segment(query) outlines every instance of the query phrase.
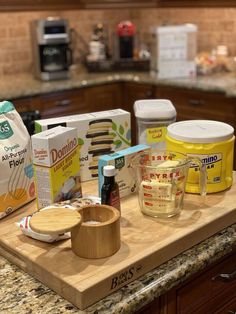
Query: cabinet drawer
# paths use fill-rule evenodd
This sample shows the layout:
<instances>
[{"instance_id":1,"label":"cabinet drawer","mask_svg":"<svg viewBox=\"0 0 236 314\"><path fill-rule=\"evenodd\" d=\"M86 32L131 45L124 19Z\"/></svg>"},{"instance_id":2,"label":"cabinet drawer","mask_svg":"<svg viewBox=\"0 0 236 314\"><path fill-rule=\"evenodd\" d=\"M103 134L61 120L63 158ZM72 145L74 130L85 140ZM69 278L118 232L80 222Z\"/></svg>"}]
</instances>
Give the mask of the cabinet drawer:
<instances>
[{"instance_id":1,"label":"cabinet drawer","mask_svg":"<svg viewBox=\"0 0 236 314\"><path fill-rule=\"evenodd\" d=\"M89 87L84 90L85 96L85 102L89 109L89 112L101 111L105 110L109 110L117 108L121 108L122 103L121 94L121 90L120 85L115 83L116 84L107 84L91 87Z\"/></svg>"},{"instance_id":2,"label":"cabinet drawer","mask_svg":"<svg viewBox=\"0 0 236 314\"><path fill-rule=\"evenodd\" d=\"M41 110L39 98L37 97L25 97L27 98L12 99L11 101L14 105L16 109L19 113L23 112L39 110L39 111Z\"/></svg>"},{"instance_id":3,"label":"cabinet drawer","mask_svg":"<svg viewBox=\"0 0 236 314\"><path fill-rule=\"evenodd\" d=\"M194 90L189 90L180 88L158 87L156 95L160 98L166 98L171 100L175 106L177 111L177 116L178 120L189 119L208 119L222 121L231 124L235 125L236 108L236 104L234 99L228 98L223 94L218 92L205 92Z\"/></svg>"},{"instance_id":4,"label":"cabinet drawer","mask_svg":"<svg viewBox=\"0 0 236 314\"><path fill-rule=\"evenodd\" d=\"M49 94L48 95L40 96L41 108L41 114L42 118L56 117L66 115L83 113L87 112L88 108L87 110L84 100L84 91L82 90L69 90L71 91L67 91Z\"/></svg>"},{"instance_id":5,"label":"cabinet drawer","mask_svg":"<svg viewBox=\"0 0 236 314\"><path fill-rule=\"evenodd\" d=\"M236 300L236 252L228 258L224 260L183 287L178 290L177 295L177 301L178 313L215 313L216 310L228 303L232 305ZM225 274L235 274L229 280L225 280L220 277L225 277Z\"/></svg>"}]
</instances>

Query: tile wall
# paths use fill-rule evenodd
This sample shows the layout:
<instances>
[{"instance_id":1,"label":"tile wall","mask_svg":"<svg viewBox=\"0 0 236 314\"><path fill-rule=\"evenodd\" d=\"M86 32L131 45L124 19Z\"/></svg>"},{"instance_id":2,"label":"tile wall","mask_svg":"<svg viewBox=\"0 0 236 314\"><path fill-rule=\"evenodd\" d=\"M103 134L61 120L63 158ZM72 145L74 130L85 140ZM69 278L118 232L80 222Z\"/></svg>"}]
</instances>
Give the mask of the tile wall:
<instances>
[{"instance_id":1,"label":"tile wall","mask_svg":"<svg viewBox=\"0 0 236 314\"><path fill-rule=\"evenodd\" d=\"M122 20L129 19L136 24L140 34L140 41L149 43L150 39L150 27L154 25L171 24L176 24L189 22L198 24L198 51L209 50L220 44L224 44L228 46L231 55L236 55L236 9L226 8L228 9L189 9L174 9L153 9L113 10L96 10L66 11L62 12L52 11L13 13L0 13L0 75L11 74L31 71L33 62L31 51L29 24L32 19L45 18L48 16L59 16L68 19L71 27L75 30L74 35L74 54L76 63L79 63L81 57L87 49L87 44L90 38L93 24L100 22L106 23L109 31L110 44L112 48L113 33L117 23Z\"/></svg>"}]
</instances>

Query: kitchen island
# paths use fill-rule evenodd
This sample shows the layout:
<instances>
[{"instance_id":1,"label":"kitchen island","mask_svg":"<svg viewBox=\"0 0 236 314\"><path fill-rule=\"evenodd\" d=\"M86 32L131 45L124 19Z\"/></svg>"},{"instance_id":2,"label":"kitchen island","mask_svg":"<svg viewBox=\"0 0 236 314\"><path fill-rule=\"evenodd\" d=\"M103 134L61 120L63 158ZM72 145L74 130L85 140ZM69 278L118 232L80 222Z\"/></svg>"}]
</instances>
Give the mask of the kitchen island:
<instances>
[{"instance_id":1,"label":"kitchen island","mask_svg":"<svg viewBox=\"0 0 236 314\"><path fill-rule=\"evenodd\" d=\"M232 221L232 225L163 264L86 309L81 311L35 279L10 263L4 258L0 256L0 276L1 280L0 293L0 312L4 314L22 313L134 313L147 307L147 313L160 313L165 309L167 313L182 313L173 311L173 307L177 309L176 295L185 288L191 290L188 285L192 287L192 283L200 276L204 276L225 259L233 261L235 267L236 228L235 221ZM236 79L233 74L221 74L208 77L199 77L191 79L159 80L156 76L149 73L109 73L93 74L84 72L73 74L71 79L67 80L50 82L41 82L33 79L31 74L17 75L0 80L0 98L13 100L18 110L44 109L46 113L45 118L49 112L47 102L51 94L63 93L72 91L80 92L86 90L90 93L90 88L99 88L98 94L102 93L101 88L106 91L110 85L118 89L122 96L124 84L129 87L137 87L138 93L145 85L145 92L148 99L157 95L153 88L158 89L168 87L179 88L191 91L196 91L223 95L225 101L232 100L231 108L235 109L234 103L236 95ZM71 104L60 99L52 107L58 106L56 110L51 112L52 116L63 108L63 114L68 114L66 110ZM236 296L229 290L227 302L233 301L236 309ZM227 111L223 102L221 102L222 110L230 115L235 122L235 118L231 110ZM75 111L69 113L80 113L80 99L74 107ZM194 102L193 106L207 107L208 103ZM121 98L117 96L112 99L117 101L115 107L119 106ZM104 107L98 104L97 111ZM174 295L175 300L174 304L170 297ZM97 102L96 98L92 97L92 102ZM84 110L90 108L85 103ZM84 95L80 95L82 104ZM112 108L111 103L107 103L108 107ZM136 99L142 97L134 95ZM177 114L181 112L177 107ZM153 93L150 94L150 85ZM219 299L224 300L224 295ZM204 295L207 292L202 290ZM201 108L198 112L203 112Z\"/></svg>"},{"instance_id":2,"label":"kitchen island","mask_svg":"<svg viewBox=\"0 0 236 314\"><path fill-rule=\"evenodd\" d=\"M0 295L3 296L0 300L1 313L7 314L16 313L121 313L163 313L164 308L167 314L184 313L181 309L177 311L177 305L183 303L183 309L187 309L189 314L196 308L210 306L210 310L221 308L228 302L234 302L227 308L231 310L236 308L236 283L235 279L227 283L212 279L222 273L235 274L236 256L236 241L235 206L234 202L236 185L234 184L229 190L209 195L204 199L197 195L186 194L184 208L180 215L166 220L153 218L143 215L139 209L137 196L133 194L121 200L121 248L117 253L108 258L97 260L87 260L76 257L70 249L70 240L63 241L53 244L43 243L24 236L15 223L25 216L35 212L35 206L34 201L24 207L24 211L18 210L1 221L0 255L4 256L27 272L46 283L46 286L7 261L1 256L0 261ZM47 285L62 295L67 294L67 298L76 303L76 295L81 296L87 290L86 277L89 281L94 276L93 285L100 288L95 297L96 302L81 311L47 287ZM124 274L127 269L131 269L131 265L135 267L134 278L119 277L121 281L113 293L110 288L113 281L114 275ZM83 183L82 189L85 194L90 195L97 191L96 182L89 181ZM106 276L106 285L98 285L104 272ZM86 294L84 301L87 302L86 295L90 298L92 294ZM101 294L104 288L108 293ZM104 296L98 298L99 294Z\"/></svg>"}]
</instances>

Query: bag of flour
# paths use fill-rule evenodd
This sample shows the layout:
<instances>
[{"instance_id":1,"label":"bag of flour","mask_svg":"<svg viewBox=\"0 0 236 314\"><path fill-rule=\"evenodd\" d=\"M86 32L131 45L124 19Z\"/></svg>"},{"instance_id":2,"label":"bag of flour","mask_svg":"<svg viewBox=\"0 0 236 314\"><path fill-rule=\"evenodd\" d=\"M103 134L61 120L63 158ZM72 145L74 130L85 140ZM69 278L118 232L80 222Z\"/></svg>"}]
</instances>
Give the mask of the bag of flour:
<instances>
[{"instance_id":1,"label":"bag of flour","mask_svg":"<svg viewBox=\"0 0 236 314\"><path fill-rule=\"evenodd\" d=\"M31 200L35 198L35 189L33 173L30 136L20 116L13 106L13 104L7 101L0 102L0 156L1 160L0 183L0 218L2 218Z\"/></svg>"}]
</instances>

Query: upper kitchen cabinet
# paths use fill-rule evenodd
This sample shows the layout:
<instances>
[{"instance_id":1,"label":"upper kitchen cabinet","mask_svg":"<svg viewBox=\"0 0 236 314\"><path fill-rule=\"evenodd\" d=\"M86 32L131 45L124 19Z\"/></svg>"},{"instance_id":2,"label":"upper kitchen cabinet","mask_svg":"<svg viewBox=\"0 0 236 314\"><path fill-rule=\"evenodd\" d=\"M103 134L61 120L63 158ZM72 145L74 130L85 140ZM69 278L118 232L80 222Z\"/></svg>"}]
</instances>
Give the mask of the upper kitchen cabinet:
<instances>
[{"instance_id":1,"label":"upper kitchen cabinet","mask_svg":"<svg viewBox=\"0 0 236 314\"><path fill-rule=\"evenodd\" d=\"M153 7L155 7L158 0L98 0L9 0L0 0L0 11L18 11L35 10L66 9L95 9L118 8Z\"/></svg>"},{"instance_id":2,"label":"upper kitchen cabinet","mask_svg":"<svg viewBox=\"0 0 236 314\"><path fill-rule=\"evenodd\" d=\"M76 8L77 9L81 8L80 1L81 0L9 0L0 0L0 11L22 11L31 10L29 11L36 10L43 10L68 9L72 9Z\"/></svg>"},{"instance_id":3,"label":"upper kitchen cabinet","mask_svg":"<svg viewBox=\"0 0 236 314\"><path fill-rule=\"evenodd\" d=\"M86 9L96 9L103 8L101 9L112 8L126 8L145 7L145 8L152 7L156 7L157 3L158 0L110 0L80 0L82 7Z\"/></svg>"},{"instance_id":4,"label":"upper kitchen cabinet","mask_svg":"<svg viewBox=\"0 0 236 314\"><path fill-rule=\"evenodd\" d=\"M196 0L198 1L190 0L157 0L157 3L159 7L235 7L236 5L236 1L234 0Z\"/></svg>"}]
</instances>

